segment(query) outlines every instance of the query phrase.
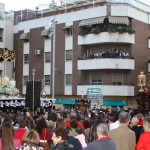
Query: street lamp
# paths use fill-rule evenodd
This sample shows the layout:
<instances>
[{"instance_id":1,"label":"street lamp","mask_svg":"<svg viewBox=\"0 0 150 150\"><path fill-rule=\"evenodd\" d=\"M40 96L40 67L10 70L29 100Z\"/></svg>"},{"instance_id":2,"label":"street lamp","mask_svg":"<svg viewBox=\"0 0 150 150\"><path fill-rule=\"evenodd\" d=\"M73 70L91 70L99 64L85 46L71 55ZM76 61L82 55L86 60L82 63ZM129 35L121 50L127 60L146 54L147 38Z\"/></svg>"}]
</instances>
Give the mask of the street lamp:
<instances>
[{"instance_id":1,"label":"street lamp","mask_svg":"<svg viewBox=\"0 0 150 150\"><path fill-rule=\"evenodd\" d=\"M33 80L33 103L32 108L33 114L34 116L34 87L35 75L35 70L36 72L35 66L32 70Z\"/></svg>"},{"instance_id":2,"label":"street lamp","mask_svg":"<svg viewBox=\"0 0 150 150\"><path fill-rule=\"evenodd\" d=\"M54 18L51 22L51 24L50 29L49 27L50 32L48 36L52 39L52 98L54 101L55 95L55 29L57 22Z\"/></svg>"}]
</instances>

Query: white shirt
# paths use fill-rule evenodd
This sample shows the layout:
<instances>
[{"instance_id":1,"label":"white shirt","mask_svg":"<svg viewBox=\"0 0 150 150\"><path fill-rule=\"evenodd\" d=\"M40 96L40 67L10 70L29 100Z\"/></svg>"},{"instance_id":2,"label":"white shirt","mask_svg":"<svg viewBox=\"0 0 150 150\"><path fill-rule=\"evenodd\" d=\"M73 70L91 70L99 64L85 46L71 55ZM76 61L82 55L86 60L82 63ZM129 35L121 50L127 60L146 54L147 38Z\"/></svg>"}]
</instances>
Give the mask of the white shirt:
<instances>
[{"instance_id":1,"label":"white shirt","mask_svg":"<svg viewBox=\"0 0 150 150\"><path fill-rule=\"evenodd\" d=\"M118 120L115 122L110 124L109 126L109 130L115 129L119 127L119 121Z\"/></svg>"}]
</instances>

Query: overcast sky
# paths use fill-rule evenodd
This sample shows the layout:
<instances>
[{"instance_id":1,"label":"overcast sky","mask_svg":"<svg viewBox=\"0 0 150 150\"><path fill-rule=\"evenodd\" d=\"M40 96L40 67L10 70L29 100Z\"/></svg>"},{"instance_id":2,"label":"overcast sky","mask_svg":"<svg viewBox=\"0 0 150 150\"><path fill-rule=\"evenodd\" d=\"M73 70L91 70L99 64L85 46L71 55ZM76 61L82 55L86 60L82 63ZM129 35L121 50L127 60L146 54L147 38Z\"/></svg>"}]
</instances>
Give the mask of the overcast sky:
<instances>
[{"instance_id":1,"label":"overcast sky","mask_svg":"<svg viewBox=\"0 0 150 150\"><path fill-rule=\"evenodd\" d=\"M48 5L51 1L52 0L0 0L0 3L5 3L5 9L6 11L13 10L19 10L27 8L30 9L35 9L35 6L39 6L40 5L41 7L45 7L42 5L44 4ZM150 0L138 0L140 1L149 5L150 5ZM54 1L58 2L61 0L56 0ZM69 0L65 0L67 1L69 1ZM62 0L64 1L66 1L64 0Z\"/></svg>"}]
</instances>

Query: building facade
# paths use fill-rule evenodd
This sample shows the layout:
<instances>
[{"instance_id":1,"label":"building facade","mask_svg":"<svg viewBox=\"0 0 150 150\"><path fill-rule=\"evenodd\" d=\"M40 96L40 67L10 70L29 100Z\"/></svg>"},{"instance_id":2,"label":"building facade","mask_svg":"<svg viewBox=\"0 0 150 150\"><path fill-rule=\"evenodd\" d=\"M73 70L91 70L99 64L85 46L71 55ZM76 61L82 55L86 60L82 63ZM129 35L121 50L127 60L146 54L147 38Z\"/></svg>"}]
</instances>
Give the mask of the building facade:
<instances>
[{"instance_id":1,"label":"building facade","mask_svg":"<svg viewBox=\"0 0 150 150\"><path fill-rule=\"evenodd\" d=\"M88 1L77 0L67 6L60 6L40 11L23 10L15 12L14 19L14 49L16 52L15 74L17 86L21 91L22 94L26 94L26 80L33 80L33 68L35 68L35 80L40 80L42 83L42 90L46 92L47 96L51 98L54 88L54 97L62 103L66 100L87 99L87 89L99 88L102 89L103 99L103 106L121 106L136 107L136 99L135 97L138 91L137 82L137 77L141 70L148 76L148 65L150 54L150 45L149 41L150 33L150 7L142 3L135 0L130 1L128 0L121 1L111 0L102 0ZM51 34L53 31L50 24L54 18L57 22L55 29L55 36ZM55 58L54 54L53 50L55 50ZM55 74L55 78L51 77Z\"/></svg>"},{"instance_id":2,"label":"building facade","mask_svg":"<svg viewBox=\"0 0 150 150\"><path fill-rule=\"evenodd\" d=\"M0 49L1 49L7 48L8 50L13 51L13 36L14 20L13 22L14 17L14 13L12 12L5 12L5 5L2 3L0 3ZM10 79L14 79L15 78L14 75L14 67L13 69L14 63L11 61L6 61L8 60L4 61L4 60L1 56L3 55L1 50L0 51L0 85L2 82L3 77L7 77L6 76L10 78Z\"/></svg>"}]
</instances>

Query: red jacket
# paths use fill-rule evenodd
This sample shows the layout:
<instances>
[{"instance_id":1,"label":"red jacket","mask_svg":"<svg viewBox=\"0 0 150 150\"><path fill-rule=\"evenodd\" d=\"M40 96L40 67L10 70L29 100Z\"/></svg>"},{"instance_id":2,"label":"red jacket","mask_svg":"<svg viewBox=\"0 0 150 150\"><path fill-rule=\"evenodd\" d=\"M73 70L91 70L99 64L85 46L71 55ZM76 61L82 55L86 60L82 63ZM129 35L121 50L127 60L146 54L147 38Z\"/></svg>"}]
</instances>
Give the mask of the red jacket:
<instances>
[{"instance_id":1,"label":"red jacket","mask_svg":"<svg viewBox=\"0 0 150 150\"><path fill-rule=\"evenodd\" d=\"M40 138L40 140L44 140L51 141L50 130L49 132L48 128L44 128L43 127L42 132L43 133L39 134Z\"/></svg>"},{"instance_id":2,"label":"red jacket","mask_svg":"<svg viewBox=\"0 0 150 150\"><path fill-rule=\"evenodd\" d=\"M26 129L24 128L18 128L14 133L14 138L16 139L20 139L21 144L22 142L22 138L26 131Z\"/></svg>"},{"instance_id":3,"label":"red jacket","mask_svg":"<svg viewBox=\"0 0 150 150\"><path fill-rule=\"evenodd\" d=\"M85 133L85 129L82 123L80 122L78 122L78 127L82 129L83 133L84 135ZM70 128L70 121L68 121L64 123L64 127L65 127L69 126Z\"/></svg>"},{"instance_id":4,"label":"red jacket","mask_svg":"<svg viewBox=\"0 0 150 150\"><path fill-rule=\"evenodd\" d=\"M136 146L135 150L150 150L150 132L143 132L145 133L141 134L138 142Z\"/></svg>"}]
</instances>

